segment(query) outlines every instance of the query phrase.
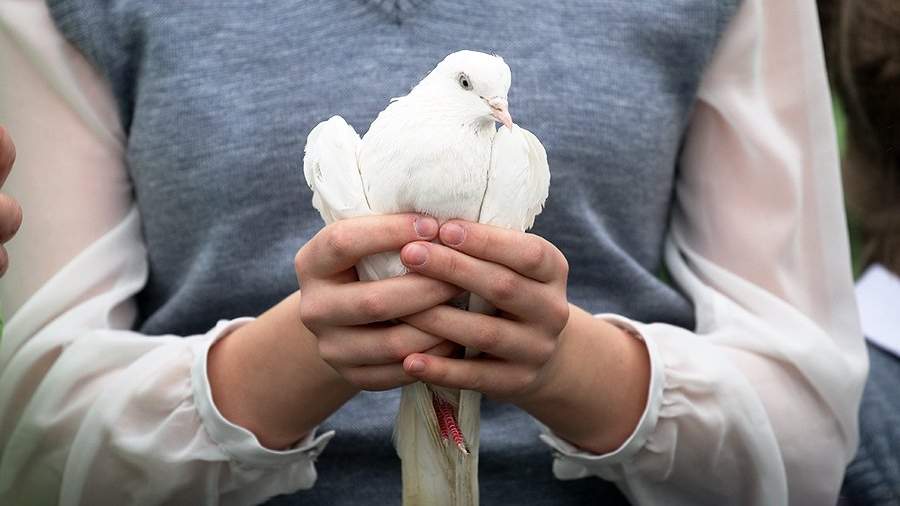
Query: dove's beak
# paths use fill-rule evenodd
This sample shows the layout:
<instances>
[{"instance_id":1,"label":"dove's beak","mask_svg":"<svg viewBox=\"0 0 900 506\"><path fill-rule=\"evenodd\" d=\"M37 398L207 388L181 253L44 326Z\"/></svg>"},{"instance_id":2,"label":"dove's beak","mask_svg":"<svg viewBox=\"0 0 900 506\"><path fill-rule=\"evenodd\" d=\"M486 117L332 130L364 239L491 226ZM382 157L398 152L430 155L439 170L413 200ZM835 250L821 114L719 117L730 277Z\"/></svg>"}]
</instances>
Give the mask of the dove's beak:
<instances>
[{"instance_id":1,"label":"dove's beak","mask_svg":"<svg viewBox=\"0 0 900 506\"><path fill-rule=\"evenodd\" d=\"M484 98L491 110L491 114L495 119L497 121L501 123L508 128L512 129L513 122L510 114L508 110L508 103L506 98L499 97Z\"/></svg>"}]
</instances>

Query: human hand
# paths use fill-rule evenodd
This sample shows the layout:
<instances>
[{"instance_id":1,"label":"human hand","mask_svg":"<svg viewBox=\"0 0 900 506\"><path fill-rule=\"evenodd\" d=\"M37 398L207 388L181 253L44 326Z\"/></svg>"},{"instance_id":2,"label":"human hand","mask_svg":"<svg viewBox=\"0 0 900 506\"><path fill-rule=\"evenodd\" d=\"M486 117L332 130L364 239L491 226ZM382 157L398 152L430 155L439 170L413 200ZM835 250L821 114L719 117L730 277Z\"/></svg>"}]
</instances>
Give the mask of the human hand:
<instances>
[{"instance_id":1,"label":"human hand","mask_svg":"<svg viewBox=\"0 0 900 506\"><path fill-rule=\"evenodd\" d=\"M450 283L415 274L411 274L379 281L359 281L354 265L363 257L382 252L395 251L412 241L429 241L437 235L439 225L433 218L411 214L364 217L339 221L324 228L300 249L295 259L295 265L301 288L300 317L304 325L317 337L320 356L349 383L362 390L384 390L418 381L403 371L402 360L412 353L421 353L433 356L448 356L456 349L456 345L406 323L385 323L391 320L422 311L443 303L462 292Z\"/></svg>"},{"instance_id":2,"label":"human hand","mask_svg":"<svg viewBox=\"0 0 900 506\"><path fill-rule=\"evenodd\" d=\"M477 390L490 397L513 402L523 402L540 390L548 377L549 366L557 352L560 334L569 320L569 306L566 295L568 264L563 254L553 245L539 236L470 222L453 221L444 224L439 232L442 245L419 241L406 245L401 251L401 258L411 271L458 286L481 296L502 311L496 316L483 315L445 306L436 306L401 319L420 330L479 350L488 355L464 360L416 353L406 358L403 365L408 374L426 382L447 387Z\"/></svg>"},{"instance_id":3,"label":"human hand","mask_svg":"<svg viewBox=\"0 0 900 506\"><path fill-rule=\"evenodd\" d=\"M4 275L9 265L9 258L6 250L2 245L9 241L19 229L22 221L22 209L14 199L6 194L0 193L0 276ZM12 139L4 128L0 127L0 189L4 185L16 158L16 151Z\"/></svg>"},{"instance_id":4,"label":"human hand","mask_svg":"<svg viewBox=\"0 0 900 506\"><path fill-rule=\"evenodd\" d=\"M619 447L635 429L646 404L650 373L649 356L642 340L566 301L568 265L564 255L549 242L537 236L469 222L452 221L444 224L439 233L443 245L415 241L401 249L401 258L412 271L443 280L484 297L502 311L496 316L482 315L440 305L401 319L423 331L483 351L488 355L463 360L416 353L406 358L403 365L408 374L431 384L479 391L490 397L515 404L577 446L601 454ZM413 366L421 361L420 371Z\"/></svg>"}]
</instances>

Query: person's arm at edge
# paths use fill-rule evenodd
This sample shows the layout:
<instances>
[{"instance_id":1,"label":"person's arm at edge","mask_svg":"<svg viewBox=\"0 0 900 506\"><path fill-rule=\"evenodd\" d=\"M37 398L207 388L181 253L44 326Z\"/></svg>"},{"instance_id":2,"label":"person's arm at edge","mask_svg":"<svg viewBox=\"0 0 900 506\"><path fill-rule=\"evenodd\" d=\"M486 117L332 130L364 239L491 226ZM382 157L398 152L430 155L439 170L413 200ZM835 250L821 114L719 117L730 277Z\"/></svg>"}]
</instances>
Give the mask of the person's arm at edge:
<instances>
[{"instance_id":1,"label":"person's arm at edge","mask_svg":"<svg viewBox=\"0 0 900 506\"><path fill-rule=\"evenodd\" d=\"M833 124L813 2L798 0L776 4L747 0L725 37L703 83L683 156L675 213L666 249L666 262L676 282L695 302L698 326L695 333L662 324L643 324L612 315L597 315L645 340L649 349L652 372L647 405L634 431L612 453L590 453L606 446L607 434L567 442L547 428L544 439L558 451L554 469L561 479L593 474L616 481L637 504L708 502L720 498L749 504L826 503L836 498L845 466L855 451L857 408L866 371L866 358L855 312ZM620 378L626 386L644 378L638 367ZM583 374L580 380L607 376Z\"/></svg>"},{"instance_id":2,"label":"person's arm at edge","mask_svg":"<svg viewBox=\"0 0 900 506\"><path fill-rule=\"evenodd\" d=\"M163 494L173 500L246 503L313 485L315 479L314 460L332 435L308 432L324 417L320 411L311 410L297 446L285 452L270 450L251 432L221 416L207 377L206 350L221 337L246 326L251 318L221 323L205 335L147 337L129 330L137 313L133 298L146 281L146 255L140 233L140 224L123 164L123 138L110 92L92 68L55 30L42 1L21 1L0 5L0 67L18 69L0 76L0 120L9 125L19 144L19 167L8 186L31 212L30 219L11 246L11 255L29 260L14 264L0 291L11 316L0 344L0 496L14 502L43 498L51 502L80 503L101 500L107 502L117 494ZM323 385L334 380L315 353L307 370L321 371ZM147 477L161 470L156 480L136 480L124 470L136 465L145 469ZM55 433L53 447L42 447L38 435ZM143 409L159 405L170 406L171 412ZM171 473L179 473L179 480L162 484ZM138 433L150 444L136 448ZM60 469L61 476L46 472L48 468ZM297 399L297 413L306 404ZM58 213L59 206L73 212ZM90 191L90 200L79 196Z\"/></svg>"}]
</instances>

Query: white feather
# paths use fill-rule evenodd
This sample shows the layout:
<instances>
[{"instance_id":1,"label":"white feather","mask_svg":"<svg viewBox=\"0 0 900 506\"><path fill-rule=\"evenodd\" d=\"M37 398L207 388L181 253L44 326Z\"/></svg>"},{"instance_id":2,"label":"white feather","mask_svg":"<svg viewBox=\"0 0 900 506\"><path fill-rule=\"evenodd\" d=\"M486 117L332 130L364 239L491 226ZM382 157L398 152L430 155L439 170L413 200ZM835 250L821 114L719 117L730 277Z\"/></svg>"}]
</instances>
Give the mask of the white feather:
<instances>
[{"instance_id":1,"label":"white feather","mask_svg":"<svg viewBox=\"0 0 900 506\"><path fill-rule=\"evenodd\" d=\"M360 136L339 116L333 116L328 120L317 125L308 135L304 159L304 174L307 184L313 192L313 206L320 212L327 225L337 220L373 214L367 202L358 167L357 154L360 143Z\"/></svg>"},{"instance_id":2,"label":"white feather","mask_svg":"<svg viewBox=\"0 0 900 506\"><path fill-rule=\"evenodd\" d=\"M500 227L524 231L532 227L536 216L541 212L549 193L550 173L546 153L538 139L529 131L514 125L512 129L501 127L494 138L490 174L479 219L480 222Z\"/></svg>"},{"instance_id":3,"label":"white feather","mask_svg":"<svg viewBox=\"0 0 900 506\"><path fill-rule=\"evenodd\" d=\"M361 142L360 138L353 128L340 116L333 116L328 120L317 125L308 135L304 159L304 175L308 185L313 192L312 204L319 212L326 224L343 219L364 216L373 214L367 200L359 170L357 155ZM361 280L383 279L404 274L406 270L396 253L386 253L367 257L356 266Z\"/></svg>"},{"instance_id":4,"label":"white feather","mask_svg":"<svg viewBox=\"0 0 900 506\"><path fill-rule=\"evenodd\" d=\"M404 212L427 213L442 221L457 218L523 231L530 227L547 198L550 178L545 150L533 134L516 126L497 130L483 97L506 97L511 81L509 69L500 57L462 50L447 57L406 96L395 99L378 115L363 139L338 115L316 126L309 135L304 158L304 175L314 194L312 203L327 223L358 216ZM477 475L481 395L477 392L453 390L417 383L404 387L393 439L402 464L404 505L471 506L479 504ZM454 445L443 446L432 402L432 392L452 403L469 452L465 454ZM361 279L383 279L406 273L397 252L369 256L356 265ZM485 300L473 294L469 296L468 310L490 314L495 309ZM472 80L472 88L460 90L457 77L463 71ZM478 350L466 349L467 358L476 355Z\"/></svg>"}]
</instances>

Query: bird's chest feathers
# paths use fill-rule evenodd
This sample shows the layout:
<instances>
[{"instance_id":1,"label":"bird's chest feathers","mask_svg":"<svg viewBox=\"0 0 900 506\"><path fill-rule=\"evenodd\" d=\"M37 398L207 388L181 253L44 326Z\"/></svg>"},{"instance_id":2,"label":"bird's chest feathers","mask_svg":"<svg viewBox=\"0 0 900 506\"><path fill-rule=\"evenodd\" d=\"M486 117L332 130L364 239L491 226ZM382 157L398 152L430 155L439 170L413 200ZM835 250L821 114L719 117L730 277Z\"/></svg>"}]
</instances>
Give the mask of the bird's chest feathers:
<instances>
[{"instance_id":1,"label":"bird's chest feathers","mask_svg":"<svg viewBox=\"0 0 900 506\"><path fill-rule=\"evenodd\" d=\"M490 161L493 132L479 131L473 128L456 128L426 128L405 131L392 137L390 144L376 139L377 144L366 146L366 138L360 158L361 170L370 204L374 211L381 213L418 212L429 214L443 221L454 218L477 220L486 186Z\"/></svg>"}]
</instances>

